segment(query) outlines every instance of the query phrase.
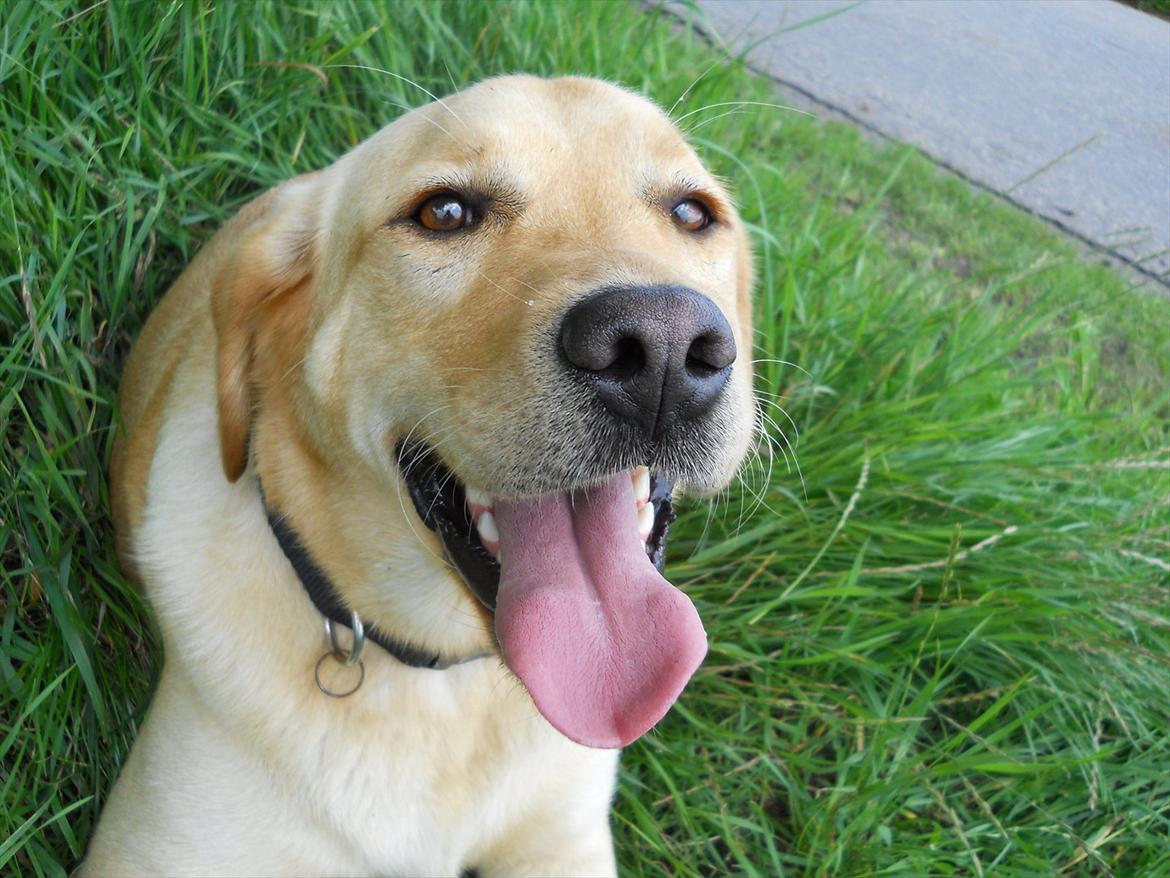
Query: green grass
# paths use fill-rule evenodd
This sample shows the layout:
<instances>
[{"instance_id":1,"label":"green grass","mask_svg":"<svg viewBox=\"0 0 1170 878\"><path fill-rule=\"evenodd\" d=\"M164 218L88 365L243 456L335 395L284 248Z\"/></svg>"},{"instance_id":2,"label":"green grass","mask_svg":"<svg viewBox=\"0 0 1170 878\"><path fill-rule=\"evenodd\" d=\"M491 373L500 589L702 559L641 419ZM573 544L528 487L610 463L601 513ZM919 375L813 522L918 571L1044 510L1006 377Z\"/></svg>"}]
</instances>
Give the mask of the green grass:
<instances>
[{"instance_id":1,"label":"green grass","mask_svg":"<svg viewBox=\"0 0 1170 878\"><path fill-rule=\"evenodd\" d=\"M595 3L435 4L51 4L8 2L0 27L0 425L2 431L0 653L0 873L64 876L77 860L144 713L160 654L147 607L116 569L105 482L118 369L144 317L201 243L239 204L280 179L323 165L422 98L403 80L347 65L386 68L437 93L501 71L584 72L622 81L673 108L704 157L735 185L758 247L758 385L774 445L720 504L689 506L673 539L671 576L695 597L712 638L711 655L674 712L625 756L615 823L623 874L634 876L815 875L1170 875L1170 615L1167 598L1170 545L1170 304L1083 260L1039 224L940 174L909 149L874 146L847 129L757 105L711 107L726 101L776 101L767 85L667 22L634 6Z\"/></svg>"},{"instance_id":2,"label":"green grass","mask_svg":"<svg viewBox=\"0 0 1170 878\"><path fill-rule=\"evenodd\" d=\"M1121 1L1142 11L1160 16L1164 18L1170 18L1170 0L1121 0Z\"/></svg>"}]
</instances>

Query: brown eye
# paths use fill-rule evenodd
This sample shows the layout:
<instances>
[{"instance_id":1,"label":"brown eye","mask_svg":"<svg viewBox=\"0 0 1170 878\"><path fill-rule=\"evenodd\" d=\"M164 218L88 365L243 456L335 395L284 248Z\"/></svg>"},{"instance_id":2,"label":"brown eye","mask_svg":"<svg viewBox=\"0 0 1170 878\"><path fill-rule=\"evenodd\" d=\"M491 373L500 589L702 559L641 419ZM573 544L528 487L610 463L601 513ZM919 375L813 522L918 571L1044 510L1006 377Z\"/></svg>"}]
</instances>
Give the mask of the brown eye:
<instances>
[{"instance_id":1,"label":"brown eye","mask_svg":"<svg viewBox=\"0 0 1170 878\"><path fill-rule=\"evenodd\" d=\"M433 231L448 232L471 226L474 222L471 208L463 201L451 194L440 194L430 198L423 203L415 215L415 220L426 229Z\"/></svg>"},{"instance_id":2,"label":"brown eye","mask_svg":"<svg viewBox=\"0 0 1170 878\"><path fill-rule=\"evenodd\" d=\"M688 232L696 232L706 227L712 221L709 211L702 203L695 199L685 199L674 206L671 212L672 218L676 225Z\"/></svg>"}]
</instances>

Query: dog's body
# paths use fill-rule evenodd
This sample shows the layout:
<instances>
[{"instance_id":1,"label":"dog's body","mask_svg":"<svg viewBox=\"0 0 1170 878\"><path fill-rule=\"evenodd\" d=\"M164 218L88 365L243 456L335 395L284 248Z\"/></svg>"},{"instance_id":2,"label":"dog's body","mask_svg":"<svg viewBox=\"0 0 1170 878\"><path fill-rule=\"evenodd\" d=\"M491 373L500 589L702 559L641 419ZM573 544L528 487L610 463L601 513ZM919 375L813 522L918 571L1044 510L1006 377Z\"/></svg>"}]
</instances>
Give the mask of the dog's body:
<instances>
[{"instance_id":1,"label":"dog's body","mask_svg":"<svg viewBox=\"0 0 1170 878\"><path fill-rule=\"evenodd\" d=\"M611 733L604 711L545 703L557 694L524 668L528 618L502 604L520 586L501 586L497 620L460 578L404 489L403 441L423 437L460 481L500 498L579 489L645 460L702 489L730 479L750 436L750 264L744 232L726 197L659 111L631 94L589 80L505 78L409 114L323 171L289 182L247 206L202 251L155 311L130 358L121 390L123 426L112 465L112 489L124 563L146 587L164 635L165 665L150 715L102 815L82 875L418 875L611 875L616 872L608 819L619 747L657 717ZM727 321L741 358L722 369L718 391L672 436L624 455L571 421L592 391L561 376L546 343L569 307L597 288L639 283L683 285L703 291ZM445 670L408 666L372 643L363 650L364 681L350 698L330 698L314 681L326 649L321 615L275 537L266 510L287 521L355 613L392 637L457 661ZM459 188L479 218L452 232L418 227L459 214L448 201L420 220L433 195ZM693 214L670 206L693 196L712 212L714 227L693 235L678 225ZM498 510L503 558L524 554L511 537L503 499ZM349 688L346 668L327 658L323 688Z\"/></svg>"}]
</instances>

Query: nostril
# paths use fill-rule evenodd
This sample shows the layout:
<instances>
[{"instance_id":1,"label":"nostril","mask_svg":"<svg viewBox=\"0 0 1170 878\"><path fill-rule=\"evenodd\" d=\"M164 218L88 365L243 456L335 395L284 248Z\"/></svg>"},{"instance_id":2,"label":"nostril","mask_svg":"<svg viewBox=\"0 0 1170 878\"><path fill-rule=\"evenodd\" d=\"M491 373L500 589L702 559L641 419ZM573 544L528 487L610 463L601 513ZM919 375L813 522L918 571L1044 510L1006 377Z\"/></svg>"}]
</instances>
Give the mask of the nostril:
<instances>
[{"instance_id":1,"label":"nostril","mask_svg":"<svg viewBox=\"0 0 1170 878\"><path fill-rule=\"evenodd\" d=\"M685 366L687 373L693 377L701 379L710 377L721 371L701 359L688 355Z\"/></svg>"},{"instance_id":2,"label":"nostril","mask_svg":"<svg viewBox=\"0 0 1170 878\"><path fill-rule=\"evenodd\" d=\"M727 335L719 332L710 332L699 336L692 341L688 349L685 361L686 370L696 377L708 377L723 370L734 362L735 356L734 344Z\"/></svg>"},{"instance_id":3,"label":"nostril","mask_svg":"<svg viewBox=\"0 0 1170 878\"><path fill-rule=\"evenodd\" d=\"M644 347L639 339L627 336L619 339L614 346L614 358L608 365L598 371L605 376L620 382L630 380L645 368L646 362L646 355Z\"/></svg>"}]
</instances>

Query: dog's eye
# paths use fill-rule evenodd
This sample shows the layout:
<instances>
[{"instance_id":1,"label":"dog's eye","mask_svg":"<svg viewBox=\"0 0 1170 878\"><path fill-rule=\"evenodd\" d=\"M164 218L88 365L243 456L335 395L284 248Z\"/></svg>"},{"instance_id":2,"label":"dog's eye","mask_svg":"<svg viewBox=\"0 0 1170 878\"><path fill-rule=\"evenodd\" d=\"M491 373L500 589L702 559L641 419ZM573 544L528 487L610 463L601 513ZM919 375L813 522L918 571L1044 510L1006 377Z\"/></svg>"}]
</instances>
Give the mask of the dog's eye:
<instances>
[{"instance_id":1,"label":"dog's eye","mask_svg":"<svg viewBox=\"0 0 1170 878\"><path fill-rule=\"evenodd\" d=\"M432 231L447 232L469 227L475 222L471 207L454 195L446 193L431 197L422 204L416 213L414 219L425 228Z\"/></svg>"},{"instance_id":2,"label":"dog's eye","mask_svg":"<svg viewBox=\"0 0 1170 878\"><path fill-rule=\"evenodd\" d=\"M672 218L676 225L688 232L696 232L706 227L711 221L711 216L709 211L702 203L695 199L684 199L674 206L671 211Z\"/></svg>"}]
</instances>

